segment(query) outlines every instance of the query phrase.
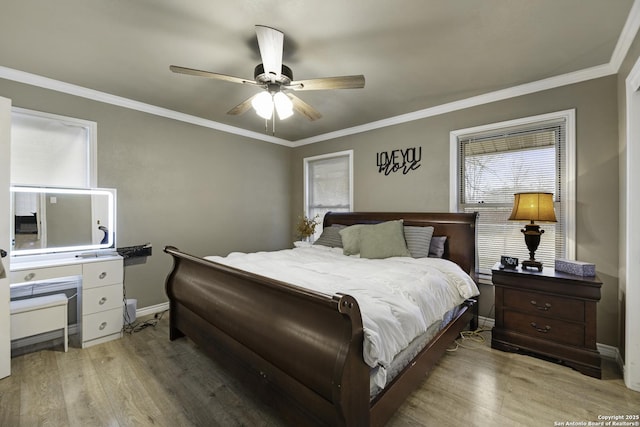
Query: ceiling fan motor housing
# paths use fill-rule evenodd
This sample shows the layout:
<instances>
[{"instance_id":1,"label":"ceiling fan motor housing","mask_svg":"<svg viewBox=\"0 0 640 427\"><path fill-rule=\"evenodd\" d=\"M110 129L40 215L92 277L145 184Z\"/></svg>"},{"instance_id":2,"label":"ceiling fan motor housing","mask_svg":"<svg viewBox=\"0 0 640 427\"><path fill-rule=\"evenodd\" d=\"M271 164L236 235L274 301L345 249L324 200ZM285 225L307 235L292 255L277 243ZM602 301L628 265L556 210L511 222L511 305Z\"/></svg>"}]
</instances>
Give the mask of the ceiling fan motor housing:
<instances>
[{"instance_id":1,"label":"ceiling fan motor housing","mask_svg":"<svg viewBox=\"0 0 640 427\"><path fill-rule=\"evenodd\" d=\"M258 64L254 70L254 75L255 81L259 84L267 84L273 82L269 74L265 73L263 64ZM281 85L289 85L293 79L293 74L291 69L287 66L283 64L281 70L280 77L276 79L276 82Z\"/></svg>"}]
</instances>

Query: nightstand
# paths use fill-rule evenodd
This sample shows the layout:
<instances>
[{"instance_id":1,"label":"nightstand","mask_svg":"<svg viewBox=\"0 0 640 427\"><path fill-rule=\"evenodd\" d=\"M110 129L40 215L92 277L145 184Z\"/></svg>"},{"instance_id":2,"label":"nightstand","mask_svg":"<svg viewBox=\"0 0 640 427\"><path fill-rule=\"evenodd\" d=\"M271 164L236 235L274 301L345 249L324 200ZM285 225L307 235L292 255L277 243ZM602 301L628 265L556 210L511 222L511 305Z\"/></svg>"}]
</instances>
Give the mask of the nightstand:
<instances>
[{"instance_id":1,"label":"nightstand","mask_svg":"<svg viewBox=\"0 0 640 427\"><path fill-rule=\"evenodd\" d=\"M499 262L492 270L495 289L495 326L492 331L492 348L541 356L547 359L560 362L592 377L601 378L601 358L596 346L596 305L600 298L600 289L602 284L597 277L582 277L556 271L550 268L544 268L542 272L535 270L524 270L519 267L515 270L499 269Z\"/></svg>"}]
</instances>

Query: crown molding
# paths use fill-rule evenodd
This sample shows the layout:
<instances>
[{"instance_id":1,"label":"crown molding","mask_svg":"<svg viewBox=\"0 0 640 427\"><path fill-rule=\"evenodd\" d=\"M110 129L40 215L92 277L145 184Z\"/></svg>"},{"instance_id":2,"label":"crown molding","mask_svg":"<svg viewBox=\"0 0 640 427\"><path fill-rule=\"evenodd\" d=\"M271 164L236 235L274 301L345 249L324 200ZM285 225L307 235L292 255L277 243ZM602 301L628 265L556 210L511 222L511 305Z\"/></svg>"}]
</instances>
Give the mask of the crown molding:
<instances>
[{"instance_id":1,"label":"crown molding","mask_svg":"<svg viewBox=\"0 0 640 427\"><path fill-rule=\"evenodd\" d=\"M134 110L162 117L168 118L249 138L291 147L291 141L251 131L168 109L137 101L103 92L64 82L35 74L0 66L0 77L9 80L59 92Z\"/></svg>"},{"instance_id":2,"label":"crown molding","mask_svg":"<svg viewBox=\"0 0 640 427\"><path fill-rule=\"evenodd\" d=\"M473 107L554 88L615 74L616 72L610 64L605 64L541 80L456 101L405 114L365 124L295 141L294 146L300 146L360 133L422 119Z\"/></svg>"},{"instance_id":3,"label":"crown molding","mask_svg":"<svg viewBox=\"0 0 640 427\"><path fill-rule=\"evenodd\" d=\"M610 64L617 73L621 65L625 58L632 43L635 38L637 33L640 28L640 0L635 0L632 6L613 53L610 60Z\"/></svg>"},{"instance_id":4,"label":"crown molding","mask_svg":"<svg viewBox=\"0 0 640 427\"><path fill-rule=\"evenodd\" d=\"M635 0L632 6L609 63L500 90L388 118L311 137L292 141L228 125L214 121L114 95L6 67L0 66L0 78L27 84L151 114L258 140L290 147L297 147L423 119L468 108L581 82L610 75L617 73L640 27L640 0Z\"/></svg>"}]
</instances>

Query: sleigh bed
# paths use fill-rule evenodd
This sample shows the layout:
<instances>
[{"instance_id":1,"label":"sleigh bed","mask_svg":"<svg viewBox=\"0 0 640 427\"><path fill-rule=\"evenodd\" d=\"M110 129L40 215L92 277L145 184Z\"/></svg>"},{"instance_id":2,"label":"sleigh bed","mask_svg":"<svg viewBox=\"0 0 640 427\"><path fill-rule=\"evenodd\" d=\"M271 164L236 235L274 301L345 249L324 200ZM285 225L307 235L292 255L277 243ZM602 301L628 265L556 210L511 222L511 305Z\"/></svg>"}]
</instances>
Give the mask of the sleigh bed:
<instances>
[{"instance_id":1,"label":"sleigh bed","mask_svg":"<svg viewBox=\"0 0 640 427\"><path fill-rule=\"evenodd\" d=\"M381 387L372 387L374 370L363 351L371 346L369 329L370 315L360 313L365 301L339 291L330 294L306 288L292 281L284 281L235 267L216 257L211 260L184 253L168 245L164 251L173 257L174 265L166 280L166 290L170 303L170 339L175 340L185 335L236 375L292 425L322 425L377 426L384 425L467 325L477 327L477 305L475 299L470 297L448 311L444 317L421 335L428 338L417 338L402 353L405 360L399 365L389 366L389 381ZM404 228L433 227L433 236L445 241L441 257L458 265L475 288L476 268L476 214L444 213L327 213L324 219L323 229L348 227L357 224L371 225L402 221ZM447 272L456 266L440 259L433 261L421 258L422 262L445 266ZM323 248L333 256L340 252L342 248ZM288 251L301 253L313 251L309 248L299 248ZM404 262L415 262L407 258L388 258Z\"/></svg>"}]
</instances>

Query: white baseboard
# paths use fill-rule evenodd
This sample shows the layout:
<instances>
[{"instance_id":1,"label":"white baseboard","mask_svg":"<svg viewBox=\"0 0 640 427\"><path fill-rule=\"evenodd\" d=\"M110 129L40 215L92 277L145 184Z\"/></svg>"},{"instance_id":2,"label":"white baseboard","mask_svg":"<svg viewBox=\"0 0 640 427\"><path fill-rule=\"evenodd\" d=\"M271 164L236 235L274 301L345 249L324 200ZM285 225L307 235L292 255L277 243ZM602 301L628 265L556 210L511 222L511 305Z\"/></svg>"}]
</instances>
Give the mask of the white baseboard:
<instances>
[{"instance_id":1,"label":"white baseboard","mask_svg":"<svg viewBox=\"0 0 640 427\"><path fill-rule=\"evenodd\" d=\"M621 369L623 368L624 364L621 354L618 348L611 346L599 343L597 343L597 348L600 353L601 357L609 359L614 361L618 364Z\"/></svg>"},{"instance_id":2,"label":"white baseboard","mask_svg":"<svg viewBox=\"0 0 640 427\"><path fill-rule=\"evenodd\" d=\"M484 329L490 329L494 327L495 323L495 319L481 316L478 316L478 323L479 323L478 327Z\"/></svg>"},{"instance_id":3,"label":"white baseboard","mask_svg":"<svg viewBox=\"0 0 640 427\"><path fill-rule=\"evenodd\" d=\"M137 318L163 312L169 310L169 301L164 303L163 303L136 309L136 317Z\"/></svg>"}]
</instances>

